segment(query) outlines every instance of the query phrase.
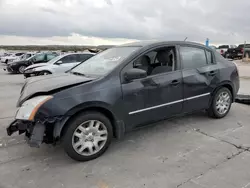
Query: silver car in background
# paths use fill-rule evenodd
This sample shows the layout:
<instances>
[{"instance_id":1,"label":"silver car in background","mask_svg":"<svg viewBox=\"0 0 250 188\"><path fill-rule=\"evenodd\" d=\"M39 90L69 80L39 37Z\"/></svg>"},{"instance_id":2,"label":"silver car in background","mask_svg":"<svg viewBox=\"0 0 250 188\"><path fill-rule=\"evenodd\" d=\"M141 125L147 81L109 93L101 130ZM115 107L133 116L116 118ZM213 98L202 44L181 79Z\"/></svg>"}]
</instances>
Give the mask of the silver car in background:
<instances>
[{"instance_id":1,"label":"silver car in background","mask_svg":"<svg viewBox=\"0 0 250 188\"><path fill-rule=\"evenodd\" d=\"M27 67L24 72L24 76L25 78L33 76L45 75L57 73L63 73L69 70L80 63L85 61L95 55L95 53L85 52L83 53L71 53L58 56L49 61L50 62L44 63L34 64Z\"/></svg>"}]
</instances>

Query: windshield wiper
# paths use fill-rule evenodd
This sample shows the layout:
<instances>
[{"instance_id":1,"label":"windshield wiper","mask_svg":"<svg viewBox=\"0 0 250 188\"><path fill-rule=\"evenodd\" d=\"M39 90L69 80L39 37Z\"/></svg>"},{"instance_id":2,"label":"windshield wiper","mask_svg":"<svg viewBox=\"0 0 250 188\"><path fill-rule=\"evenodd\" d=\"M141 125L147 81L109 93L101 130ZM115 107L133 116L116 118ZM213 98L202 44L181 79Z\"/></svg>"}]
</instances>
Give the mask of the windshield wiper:
<instances>
[{"instance_id":1,"label":"windshield wiper","mask_svg":"<svg viewBox=\"0 0 250 188\"><path fill-rule=\"evenodd\" d=\"M78 72L70 71L71 74L82 76L87 76L85 74Z\"/></svg>"}]
</instances>

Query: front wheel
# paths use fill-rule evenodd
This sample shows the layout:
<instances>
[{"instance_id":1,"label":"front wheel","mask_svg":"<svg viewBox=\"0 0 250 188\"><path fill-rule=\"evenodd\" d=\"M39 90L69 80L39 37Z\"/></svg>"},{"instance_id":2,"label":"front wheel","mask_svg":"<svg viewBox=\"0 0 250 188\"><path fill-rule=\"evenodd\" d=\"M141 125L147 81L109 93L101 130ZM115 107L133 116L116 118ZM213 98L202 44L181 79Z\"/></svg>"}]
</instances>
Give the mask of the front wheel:
<instances>
[{"instance_id":1,"label":"front wheel","mask_svg":"<svg viewBox=\"0 0 250 188\"><path fill-rule=\"evenodd\" d=\"M94 159L102 155L106 151L110 144L113 136L112 126L109 119L101 113L97 112L85 112L80 114L71 120L67 127L66 131L63 138L63 143L65 152L73 159L79 161L86 161Z\"/></svg>"},{"instance_id":2,"label":"front wheel","mask_svg":"<svg viewBox=\"0 0 250 188\"><path fill-rule=\"evenodd\" d=\"M23 74L26 68L26 66L22 65L18 68L18 72L22 74Z\"/></svg>"},{"instance_id":3,"label":"front wheel","mask_svg":"<svg viewBox=\"0 0 250 188\"><path fill-rule=\"evenodd\" d=\"M226 116L230 110L232 102L232 94L231 92L228 88L224 87L223 87L216 91L216 92L212 99L211 105L210 106L208 110L208 113L210 117L217 118L222 118Z\"/></svg>"}]
</instances>

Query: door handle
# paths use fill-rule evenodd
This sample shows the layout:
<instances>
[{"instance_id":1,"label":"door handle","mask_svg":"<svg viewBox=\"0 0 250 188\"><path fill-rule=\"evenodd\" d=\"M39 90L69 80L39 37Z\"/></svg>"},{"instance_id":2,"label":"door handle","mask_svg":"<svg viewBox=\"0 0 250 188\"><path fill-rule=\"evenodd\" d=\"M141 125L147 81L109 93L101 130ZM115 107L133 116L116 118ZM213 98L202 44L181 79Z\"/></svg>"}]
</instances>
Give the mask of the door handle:
<instances>
[{"instance_id":1,"label":"door handle","mask_svg":"<svg viewBox=\"0 0 250 188\"><path fill-rule=\"evenodd\" d=\"M215 71L211 71L207 74L210 76L214 76L217 72Z\"/></svg>"},{"instance_id":2,"label":"door handle","mask_svg":"<svg viewBox=\"0 0 250 188\"><path fill-rule=\"evenodd\" d=\"M171 85L176 86L181 83L180 82L179 80L173 80L171 83Z\"/></svg>"}]
</instances>

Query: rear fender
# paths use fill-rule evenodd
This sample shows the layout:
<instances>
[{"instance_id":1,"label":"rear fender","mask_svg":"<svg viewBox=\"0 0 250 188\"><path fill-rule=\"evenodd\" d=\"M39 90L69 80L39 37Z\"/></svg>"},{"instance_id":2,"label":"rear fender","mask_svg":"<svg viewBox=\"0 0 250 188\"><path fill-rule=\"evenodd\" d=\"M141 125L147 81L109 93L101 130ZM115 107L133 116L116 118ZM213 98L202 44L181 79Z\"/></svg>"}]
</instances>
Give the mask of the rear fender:
<instances>
[{"instance_id":1,"label":"rear fender","mask_svg":"<svg viewBox=\"0 0 250 188\"><path fill-rule=\"evenodd\" d=\"M221 88L226 86L229 87L227 86L231 87L229 89L232 93L233 101L235 101L235 97L236 97L233 85L230 81L224 81L220 83L213 91L211 95L210 103L209 104L211 105L213 98L216 92Z\"/></svg>"}]
</instances>

